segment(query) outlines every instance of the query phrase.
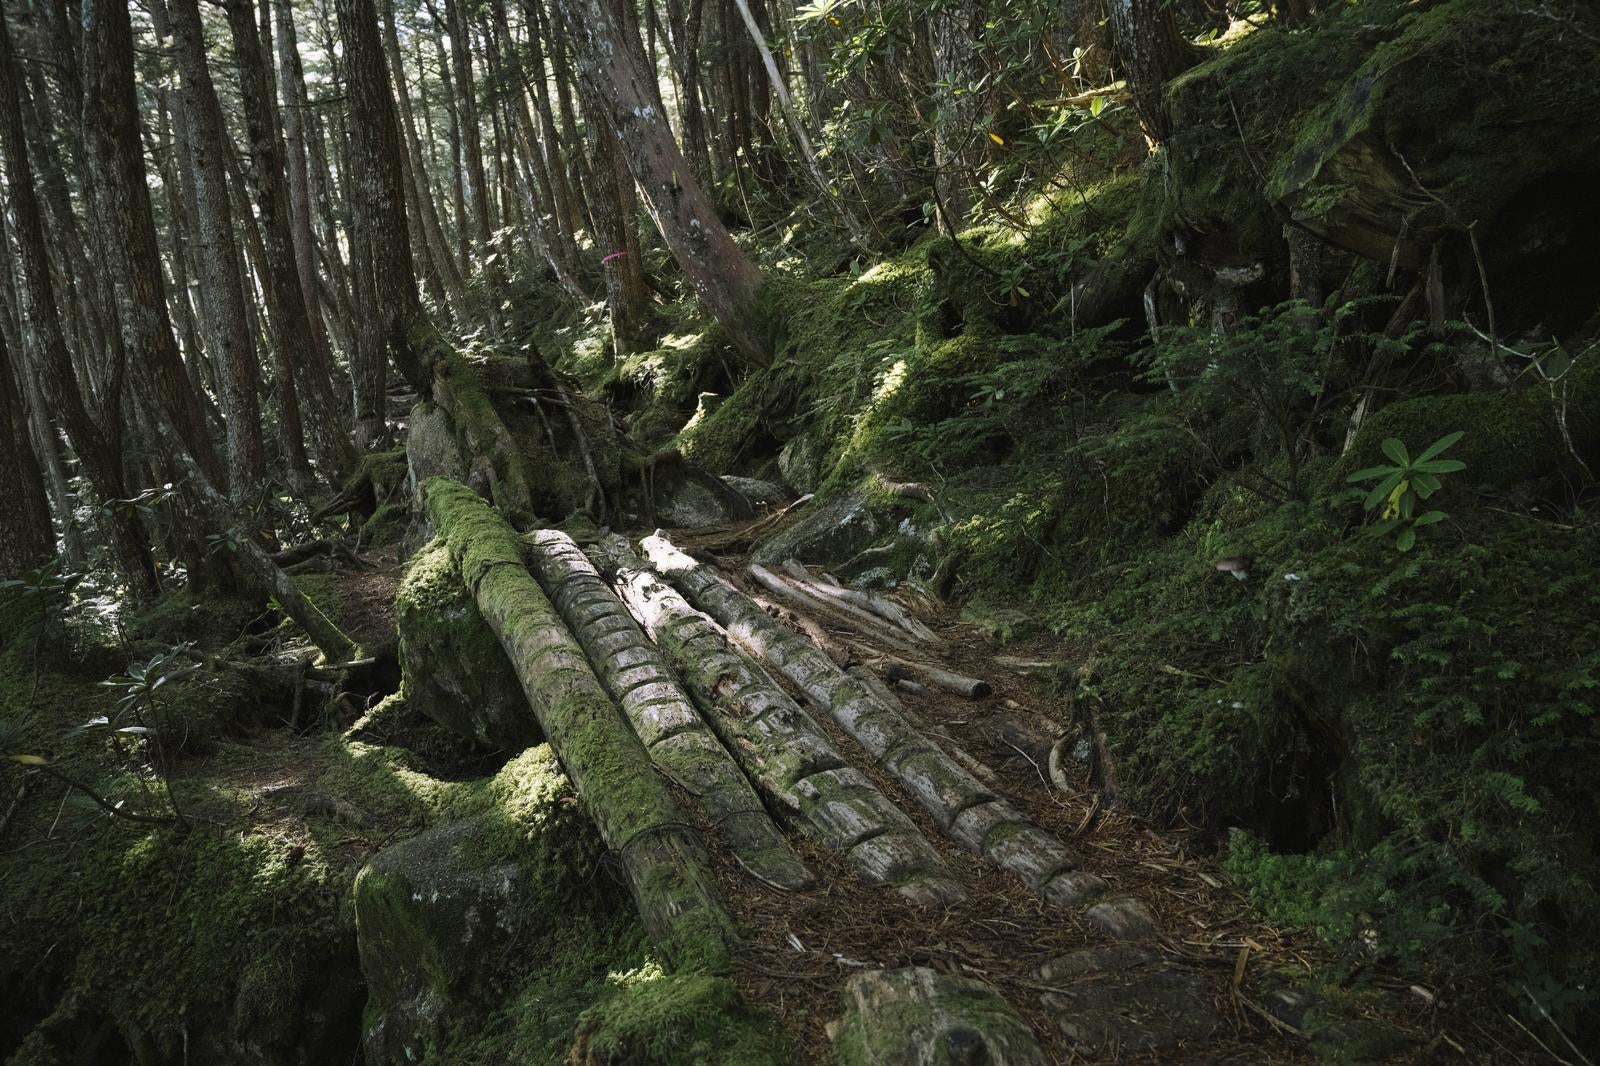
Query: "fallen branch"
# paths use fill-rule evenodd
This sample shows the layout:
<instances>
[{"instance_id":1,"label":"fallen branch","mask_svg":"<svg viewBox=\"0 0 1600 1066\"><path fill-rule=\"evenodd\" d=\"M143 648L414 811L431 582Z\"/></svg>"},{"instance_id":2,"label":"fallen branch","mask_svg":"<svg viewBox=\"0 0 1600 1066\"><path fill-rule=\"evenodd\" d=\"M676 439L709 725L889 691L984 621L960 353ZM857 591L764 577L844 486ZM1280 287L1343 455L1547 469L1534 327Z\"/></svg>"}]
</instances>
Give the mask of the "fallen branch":
<instances>
[{"instance_id":1,"label":"fallen branch","mask_svg":"<svg viewBox=\"0 0 1600 1066\"><path fill-rule=\"evenodd\" d=\"M806 591L824 600L849 606L896 625L914 639L930 644L943 644L942 638L918 620L910 616L905 609L883 597L869 592L817 582L803 565L793 558L783 563L783 569Z\"/></svg>"}]
</instances>

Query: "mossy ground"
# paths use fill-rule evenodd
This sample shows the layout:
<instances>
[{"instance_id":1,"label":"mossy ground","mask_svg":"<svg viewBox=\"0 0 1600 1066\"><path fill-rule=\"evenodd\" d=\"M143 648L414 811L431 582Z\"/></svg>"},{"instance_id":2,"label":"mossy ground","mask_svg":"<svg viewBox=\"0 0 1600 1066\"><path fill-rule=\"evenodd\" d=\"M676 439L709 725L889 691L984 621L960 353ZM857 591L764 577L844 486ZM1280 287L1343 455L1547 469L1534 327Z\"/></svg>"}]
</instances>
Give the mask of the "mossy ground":
<instances>
[{"instance_id":1,"label":"mossy ground","mask_svg":"<svg viewBox=\"0 0 1600 1066\"><path fill-rule=\"evenodd\" d=\"M659 438L668 407L682 416L676 444L715 470L775 474L783 448L804 435L826 497L881 478L929 484L937 498L909 520L938 537L890 551L891 578L926 577L939 560L954 560L954 593L998 632L1054 632L1078 668L1071 695L1107 732L1124 793L1143 814L1202 826L1222 848L1234 827L1231 869L1270 912L1317 927L1333 941L1430 980L1478 967L1533 1019L1530 995L1566 1023L1594 1009L1597 863L1583 769L1595 756L1597 663L1592 471L1598 457L1593 352L1553 389L1526 373L1490 388L1465 372L1481 342L1458 322L1404 334L1385 328L1403 293L1386 291L1384 271L1441 240L1452 313L1483 323L1482 291L1464 229L1474 218L1523 217L1553 173L1595 167L1594 137L1569 130L1571 92L1587 100L1591 86L1569 68L1593 50L1553 39L1565 23L1511 28L1526 13L1504 0L1334 4L1309 27L1270 25L1221 40L1167 91L1178 133L1143 167L1114 152L1067 162L1050 195L1027 207L1027 232L996 226L933 237L849 277L777 279L769 289L785 326L773 365L699 395L717 346L688 345L674 380L700 382L651 416ZM1416 450L1457 429L1466 471L1450 476L1434 503L1450 516L1406 555L1367 521L1345 482L1396 436ZM1288 219L1344 240L1325 250L1320 317L1282 308L1244 321L1232 342L1214 333L1218 269L1260 270L1237 297L1245 314L1289 294ZM1485 242L1501 323L1594 323L1593 293L1573 288L1560 262L1498 260ZM1118 323L1087 330L1074 319L1076 288L1098 265L1143 270ZM1162 343L1149 345L1137 293L1156 271ZM1355 398L1377 382L1373 413L1354 425ZM1245 582L1215 568L1228 558L1245 560ZM1106 136L1130 116L1112 107ZM1562 335L1572 353L1595 338Z\"/></svg>"}]
</instances>

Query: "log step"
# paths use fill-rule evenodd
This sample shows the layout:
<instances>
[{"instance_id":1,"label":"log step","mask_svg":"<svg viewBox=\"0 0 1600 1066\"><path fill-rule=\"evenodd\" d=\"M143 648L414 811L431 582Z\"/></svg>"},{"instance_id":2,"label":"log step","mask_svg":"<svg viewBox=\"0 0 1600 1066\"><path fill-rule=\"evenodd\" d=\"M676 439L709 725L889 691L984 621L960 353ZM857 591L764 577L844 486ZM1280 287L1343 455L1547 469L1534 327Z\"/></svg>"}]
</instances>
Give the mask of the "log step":
<instances>
[{"instance_id":1,"label":"log step","mask_svg":"<svg viewBox=\"0 0 1600 1066\"><path fill-rule=\"evenodd\" d=\"M923 904L944 904L966 899L966 892L910 819L844 758L817 724L759 667L734 649L715 623L695 609L635 554L621 536L609 535L589 550L597 570L609 576L622 602L655 643L701 709L712 729L758 789L781 808L804 823L822 842L843 852L869 882L894 885L906 897Z\"/></svg>"},{"instance_id":2,"label":"log step","mask_svg":"<svg viewBox=\"0 0 1600 1066\"><path fill-rule=\"evenodd\" d=\"M778 621L713 570L680 551L660 532L642 541L641 548L653 568L694 606L722 625L736 643L793 683L814 706L827 709L837 723L900 783L953 839L1013 874L1050 902L1069 908L1088 907L1084 917L1116 939L1131 939L1156 934L1155 923L1143 906L1128 897L1099 901L1109 888L1101 878L1081 870L1079 859L1052 835L1032 823L1026 815L981 783L962 763L921 732L892 700L841 667L807 639Z\"/></svg>"},{"instance_id":3,"label":"log step","mask_svg":"<svg viewBox=\"0 0 1600 1066\"><path fill-rule=\"evenodd\" d=\"M696 799L706 816L716 825L741 866L757 880L789 892L805 888L814 881L809 870L792 851L741 770L708 727L686 692L678 685L661 653L648 639L572 538L561 531L545 528L522 538L532 571L588 657L588 661L608 693L619 704L651 758L667 777Z\"/></svg>"}]
</instances>

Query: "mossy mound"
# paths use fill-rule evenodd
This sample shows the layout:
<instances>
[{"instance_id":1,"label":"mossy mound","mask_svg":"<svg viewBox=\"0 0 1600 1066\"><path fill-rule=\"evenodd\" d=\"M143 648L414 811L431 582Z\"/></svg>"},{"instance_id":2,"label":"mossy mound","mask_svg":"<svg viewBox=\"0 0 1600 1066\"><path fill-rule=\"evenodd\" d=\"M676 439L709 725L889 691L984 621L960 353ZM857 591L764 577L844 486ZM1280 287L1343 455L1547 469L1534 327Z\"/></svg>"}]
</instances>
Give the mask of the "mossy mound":
<instances>
[{"instance_id":1,"label":"mossy mound","mask_svg":"<svg viewBox=\"0 0 1600 1066\"><path fill-rule=\"evenodd\" d=\"M457 734L486 747L514 753L543 739L538 724L509 660L467 590L444 542L435 538L411 559L396 595L396 612L400 635L404 690L410 707Z\"/></svg>"}]
</instances>

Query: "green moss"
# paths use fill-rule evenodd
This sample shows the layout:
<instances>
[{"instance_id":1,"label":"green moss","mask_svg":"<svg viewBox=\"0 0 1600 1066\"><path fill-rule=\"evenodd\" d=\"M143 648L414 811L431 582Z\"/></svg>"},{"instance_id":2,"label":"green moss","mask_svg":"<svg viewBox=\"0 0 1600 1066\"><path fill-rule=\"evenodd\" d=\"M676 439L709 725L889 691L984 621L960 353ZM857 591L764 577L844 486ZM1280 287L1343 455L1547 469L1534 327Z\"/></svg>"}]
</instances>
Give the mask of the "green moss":
<instances>
[{"instance_id":1,"label":"green moss","mask_svg":"<svg viewBox=\"0 0 1600 1066\"><path fill-rule=\"evenodd\" d=\"M751 1015L729 979L701 974L666 974L650 966L615 977L611 994L582 1014L573 1059L582 1063L626 1062L644 1064L726 1064L730 1066L759 1066L789 1061L786 1046L772 1021Z\"/></svg>"}]
</instances>

